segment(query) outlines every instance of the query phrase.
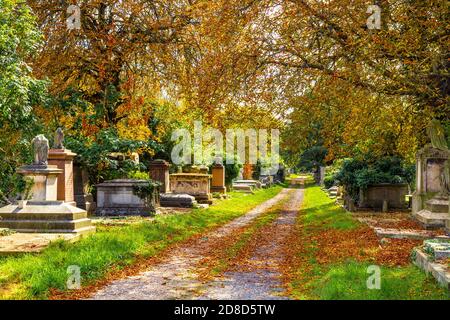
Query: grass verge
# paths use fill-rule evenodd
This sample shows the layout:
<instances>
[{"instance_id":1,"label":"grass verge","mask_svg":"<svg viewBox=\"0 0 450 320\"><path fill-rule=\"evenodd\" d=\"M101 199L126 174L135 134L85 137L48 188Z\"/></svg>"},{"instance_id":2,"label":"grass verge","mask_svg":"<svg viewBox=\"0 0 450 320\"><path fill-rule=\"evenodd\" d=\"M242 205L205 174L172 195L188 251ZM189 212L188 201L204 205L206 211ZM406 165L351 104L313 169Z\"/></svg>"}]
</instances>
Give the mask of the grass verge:
<instances>
[{"instance_id":1,"label":"grass verge","mask_svg":"<svg viewBox=\"0 0 450 320\"><path fill-rule=\"evenodd\" d=\"M412 264L409 258L410 250L414 243L404 245L405 241L401 243L392 242L391 247L381 248L373 231L355 220L352 215L337 205L318 186L309 186L305 191L305 197L301 212L297 220L296 233L290 241L291 255L288 259L291 266L291 274L284 276L288 292L293 299L356 300L404 300L449 299L447 290L439 287L433 278L428 276ZM380 266L381 285L379 289L368 289L367 282L371 274L368 267L373 265Z\"/></svg>"},{"instance_id":2,"label":"grass verge","mask_svg":"<svg viewBox=\"0 0 450 320\"><path fill-rule=\"evenodd\" d=\"M67 270L69 266L80 266L82 285L85 286L105 277L110 273L118 271L132 265L138 258L149 258L154 256L171 245L185 240L228 222L244 214L259 204L273 197L281 191L281 187L277 186L269 189L259 190L253 195L233 193L231 199L221 201L216 205L206 209L195 209L191 213L178 215L158 216L154 221L125 226L109 227L99 227L97 233L73 244L61 241L52 243L49 247L39 254L28 254L16 257L0 257L0 299L43 299L48 298L51 289L66 291L66 283L68 279Z\"/></svg>"}]
</instances>

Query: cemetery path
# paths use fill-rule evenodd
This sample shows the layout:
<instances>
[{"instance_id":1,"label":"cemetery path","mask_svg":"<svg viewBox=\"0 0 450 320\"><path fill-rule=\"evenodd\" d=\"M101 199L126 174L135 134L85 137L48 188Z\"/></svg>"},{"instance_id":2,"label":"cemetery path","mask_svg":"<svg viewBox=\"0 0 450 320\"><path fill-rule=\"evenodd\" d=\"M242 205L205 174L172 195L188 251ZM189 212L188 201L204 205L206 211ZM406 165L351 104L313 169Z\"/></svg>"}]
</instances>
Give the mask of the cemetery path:
<instances>
[{"instance_id":1,"label":"cemetery path","mask_svg":"<svg viewBox=\"0 0 450 320\"><path fill-rule=\"evenodd\" d=\"M138 275L115 281L94 294L90 299L99 300L164 300L195 299L245 299L249 300L270 299L285 299L282 294L281 272L280 268L283 258L283 246L285 241L294 228L295 222L303 197L303 189L285 189L276 196L253 209L243 216L212 232L197 240L182 247L177 248L165 259L145 272ZM208 256L213 246L223 243L224 250L226 246L226 238L250 225L255 219L275 206L282 204L282 209L273 222L258 231L255 237L257 245L251 246L250 253L236 263L230 271L206 281L201 279L202 267L202 261L213 258Z\"/></svg>"}]
</instances>

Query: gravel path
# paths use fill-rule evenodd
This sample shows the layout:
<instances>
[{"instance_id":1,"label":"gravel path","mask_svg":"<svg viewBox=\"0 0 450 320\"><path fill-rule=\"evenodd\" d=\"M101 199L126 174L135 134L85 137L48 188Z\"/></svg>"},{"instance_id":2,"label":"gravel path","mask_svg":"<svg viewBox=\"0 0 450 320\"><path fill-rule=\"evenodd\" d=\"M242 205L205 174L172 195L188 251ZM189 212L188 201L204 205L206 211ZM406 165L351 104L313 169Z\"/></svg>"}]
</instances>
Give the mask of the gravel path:
<instances>
[{"instance_id":1,"label":"gravel path","mask_svg":"<svg viewBox=\"0 0 450 320\"><path fill-rule=\"evenodd\" d=\"M293 224L303 197L303 190L285 189L276 196L253 209L245 215L210 233L204 237L186 246L177 248L165 260L139 275L116 281L94 294L90 299L99 300L160 300L183 299L275 299L279 298L276 294L280 285L278 278L277 264L281 257L277 248L288 234ZM203 284L198 278L198 265L208 252L210 242L214 242L249 224L257 217L280 202L286 203L284 210L273 224L276 236L262 242L249 261L244 263L259 264L249 272L239 272L227 273L221 278ZM263 264L256 262L264 260Z\"/></svg>"}]
</instances>

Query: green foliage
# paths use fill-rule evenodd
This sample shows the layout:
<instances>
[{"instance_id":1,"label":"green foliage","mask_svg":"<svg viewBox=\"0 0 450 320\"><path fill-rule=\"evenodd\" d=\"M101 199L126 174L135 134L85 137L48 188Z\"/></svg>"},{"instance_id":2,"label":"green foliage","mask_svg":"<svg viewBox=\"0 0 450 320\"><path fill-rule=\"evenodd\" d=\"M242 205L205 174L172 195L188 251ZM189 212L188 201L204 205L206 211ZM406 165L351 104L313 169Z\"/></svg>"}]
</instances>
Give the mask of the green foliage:
<instances>
[{"instance_id":1,"label":"green foliage","mask_svg":"<svg viewBox=\"0 0 450 320\"><path fill-rule=\"evenodd\" d=\"M10 127L20 129L24 126L28 126L33 117L32 112L32 107L41 101L45 92L45 82L35 79L31 74L31 67L26 63L26 59L37 51L42 39L29 8L23 1L13 0L2 0L0 3L0 126L6 122Z\"/></svg>"},{"instance_id":2,"label":"green foliage","mask_svg":"<svg viewBox=\"0 0 450 320\"><path fill-rule=\"evenodd\" d=\"M151 180L146 180L146 182L144 183L140 183L133 186L133 194L137 196L145 202L146 206L150 208L155 208L154 204L157 197L159 197L160 187L161 187L161 183Z\"/></svg>"},{"instance_id":3,"label":"green foliage","mask_svg":"<svg viewBox=\"0 0 450 320\"><path fill-rule=\"evenodd\" d=\"M94 141L84 138L79 137L75 138L70 136L66 138L66 146L73 151L78 154L78 158L81 165L87 169L89 173L90 184L94 185L106 180L122 178L127 177L130 172L143 171L147 168L142 163L138 164L129 159L118 160L111 157L111 153L121 153L126 155L148 146L156 147L154 141L146 142L123 139L119 138L115 129L110 128L99 131Z\"/></svg>"},{"instance_id":4,"label":"green foliage","mask_svg":"<svg viewBox=\"0 0 450 320\"><path fill-rule=\"evenodd\" d=\"M300 160L297 166L300 170L311 171L317 171L320 166L324 165L326 156L328 152L326 148L322 146L314 146L304 151L300 158Z\"/></svg>"},{"instance_id":5,"label":"green foliage","mask_svg":"<svg viewBox=\"0 0 450 320\"><path fill-rule=\"evenodd\" d=\"M384 157L384 158L372 161L370 160L346 159L344 161L341 170L334 175L334 180L344 187L349 196L353 198L355 201L358 200L360 189L366 189L369 185L385 183L396 184L406 183L411 184L414 178L414 166L405 164L402 159L395 157Z\"/></svg>"},{"instance_id":6,"label":"green foliage","mask_svg":"<svg viewBox=\"0 0 450 320\"><path fill-rule=\"evenodd\" d=\"M225 164L225 182L226 186L230 186L232 185L232 181L238 177L240 170L242 166L236 163L234 164Z\"/></svg>"},{"instance_id":7,"label":"green foliage","mask_svg":"<svg viewBox=\"0 0 450 320\"><path fill-rule=\"evenodd\" d=\"M34 18L24 1L12 0L1 0L0 5L0 160L0 204L8 202L20 193L20 178L15 175L15 171L18 166L31 161L32 157L30 150L30 141L41 129L33 112L33 107L46 102L46 82L34 78L30 67L26 62L29 57L38 51L42 38L35 24Z\"/></svg>"},{"instance_id":8,"label":"green foliage","mask_svg":"<svg viewBox=\"0 0 450 320\"><path fill-rule=\"evenodd\" d=\"M147 172L136 171L132 171L127 174L128 179L141 180L150 180L149 173Z\"/></svg>"}]
</instances>

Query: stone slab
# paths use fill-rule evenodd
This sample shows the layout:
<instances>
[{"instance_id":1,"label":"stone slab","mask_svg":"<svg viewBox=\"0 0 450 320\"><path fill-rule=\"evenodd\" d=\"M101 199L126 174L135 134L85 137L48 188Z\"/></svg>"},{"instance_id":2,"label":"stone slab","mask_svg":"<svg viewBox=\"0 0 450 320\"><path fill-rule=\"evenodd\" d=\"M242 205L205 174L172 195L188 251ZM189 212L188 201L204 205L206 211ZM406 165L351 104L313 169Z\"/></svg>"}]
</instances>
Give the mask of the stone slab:
<instances>
[{"instance_id":1,"label":"stone slab","mask_svg":"<svg viewBox=\"0 0 450 320\"><path fill-rule=\"evenodd\" d=\"M415 249L414 254L414 263L428 274L431 274L438 282L442 287L447 288L450 292L450 271L447 263L442 263L433 261L422 249Z\"/></svg>"},{"instance_id":2,"label":"stone slab","mask_svg":"<svg viewBox=\"0 0 450 320\"><path fill-rule=\"evenodd\" d=\"M450 239L446 239L440 238L442 239L438 239L426 240L424 243L424 250L431 255L437 260L446 259L450 259Z\"/></svg>"},{"instance_id":3,"label":"stone slab","mask_svg":"<svg viewBox=\"0 0 450 320\"><path fill-rule=\"evenodd\" d=\"M254 193L253 188L254 187L250 185L240 184L233 184L233 190L239 192L250 193Z\"/></svg>"},{"instance_id":4,"label":"stone slab","mask_svg":"<svg viewBox=\"0 0 450 320\"><path fill-rule=\"evenodd\" d=\"M192 196L185 194L161 194L160 197L161 206L163 207L184 208L191 208L196 206L197 202L194 196Z\"/></svg>"},{"instance_id":5,"label":"stone slab","mask_svg":"<svg viewBox=\"0 0 450 320\"><path fill-rule=\"evenodd\" d=\"M27 205L21 208L16 205L10 205L0 209L0 227L7 228L23 233L56 233L79 234L88 234L96 231L92 225L91 220L87 218L87 212L81 209L72 206L66 203L55 201L30 201Z\"/></svg>"},{"instance_id":6,"label":"stone slab","mask_svg":"<svg viewBox=\"0 0 450 320\"><path fill-rule=\"evenodd\" d=\"M80 235L72 234L59 234L37 233L14 233L14 234L7 236L0 237L0 255L11 255L25 253L36 253L41 251L47 247L50 243L59 240L61 240L73 242L78 240L82 237Z\"/></svg>"},{"instance_id":7,"label":"stone slab","mask_svg":"<svg viewBox=\"0 0 450 320\"><path fill-rule=\"evenodd\" d=\"M432 212L428 210L423 210L413 215L415 218L427 228L432 229L441 228L445 227L446 223L446 222L449 218L449 214L447 213L436 212Z\"/></svg>"},{"instance_id":8,"label":"stone slab","mask_svg":"<svg viewBox=\"0 0 450 320\"><path fill-rule=\"evenodd\" d=\"M431 231L421 230L402 230L386 228L374 228L375 231L379 239L380 238L403 239L423 240L428 239L435 237L435 233Z\"/></svg>"}]
</instances>

